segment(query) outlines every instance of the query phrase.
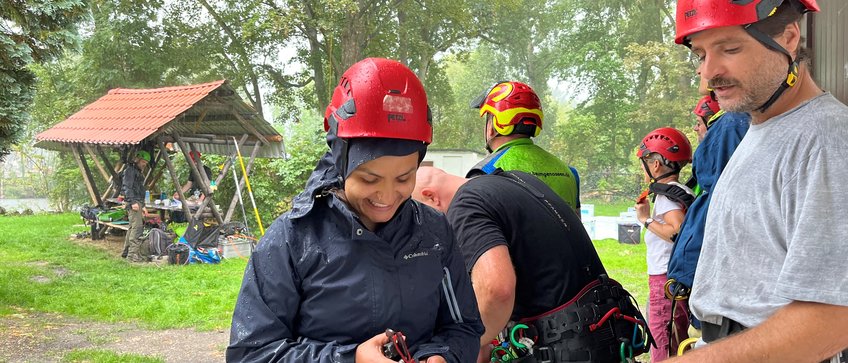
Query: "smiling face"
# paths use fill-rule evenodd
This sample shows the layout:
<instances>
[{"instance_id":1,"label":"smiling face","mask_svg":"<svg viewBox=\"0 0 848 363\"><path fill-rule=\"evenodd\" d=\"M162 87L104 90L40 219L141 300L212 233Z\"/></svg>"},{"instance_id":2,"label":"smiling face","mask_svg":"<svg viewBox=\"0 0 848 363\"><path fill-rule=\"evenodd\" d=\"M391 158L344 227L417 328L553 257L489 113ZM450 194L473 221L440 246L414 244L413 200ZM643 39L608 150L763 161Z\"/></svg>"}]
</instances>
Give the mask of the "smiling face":
<instances>
[{"instance_id":1,"label":"smiling face","mask_svg":"<svg viewBox=\"0 0 848 363\"><path fill-rule=\"evenodd\" d=\"M698 70L702 77L707 78L709 87L713 89L722 109L733 112L752 112L764 104L787 77L787 58L778 52L770 50L753 38L740 26L730 26L701 31L691 37L692 50L700 59ZM775 40L782 45L780 37Z\"/></svg>"},{"instance_id":2,"label":"smiling face","mask_svg":"<svg viewBox=\"0 0 848 363\"><path fill-rule=\"evenodd\" d=\"M386 222L392 218L402 203L410 197L414 189L418 164L418 152L403 156L383 156L360 165L345 179L343 194L348 204L358 215L364 226L373 232L377 224Z\"/></svg>"}]
</instances>

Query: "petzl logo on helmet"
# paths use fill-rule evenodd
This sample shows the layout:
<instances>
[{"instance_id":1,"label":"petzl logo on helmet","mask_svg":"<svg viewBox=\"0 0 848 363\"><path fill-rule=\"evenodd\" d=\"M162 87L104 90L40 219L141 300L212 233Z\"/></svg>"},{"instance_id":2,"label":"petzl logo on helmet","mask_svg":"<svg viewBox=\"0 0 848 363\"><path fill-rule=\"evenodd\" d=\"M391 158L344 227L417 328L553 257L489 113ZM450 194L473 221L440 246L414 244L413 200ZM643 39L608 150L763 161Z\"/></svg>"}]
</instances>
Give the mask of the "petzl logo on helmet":
<instances>
[{"instance_id":1,"label":"petzl logo on helmet","mask_svg":"<svg viewBox=\"0 0 848 363\"><path fill-rule=\"evenodd\" d=\"M397 114L389 113L388 116L388 122L392 123L391 122L393 121L398 122L406 122L406 120L403 114Z\"/></svg>"},{"instance_id":2,"label":"petzl logo on helmet","mask_svg":"<svg viewBox=\"0 0 848 363\"><path fill-rule=\"evenodd\" d=\"M689 18L694 17L697 13L697 9L691 9L693 10L686 11L684 14L685 18Z\"/></svg>"}]
</instances>

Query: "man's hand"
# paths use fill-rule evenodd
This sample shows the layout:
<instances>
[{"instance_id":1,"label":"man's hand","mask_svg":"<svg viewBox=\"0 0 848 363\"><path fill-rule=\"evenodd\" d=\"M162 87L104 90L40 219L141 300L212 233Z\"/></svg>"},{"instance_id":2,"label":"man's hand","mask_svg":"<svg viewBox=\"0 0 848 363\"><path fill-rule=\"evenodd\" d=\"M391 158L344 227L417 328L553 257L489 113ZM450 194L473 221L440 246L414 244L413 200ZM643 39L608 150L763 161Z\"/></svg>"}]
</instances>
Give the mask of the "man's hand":
<instances>
[{"instance_id":1,"label":"man's hand","mask_svg":"<svg viewBox=\"0 0 848 363\"><path fill-rule=\"evenodd\" d=\"M355 357L355 362L374 362L395 363L383 355L382 350L383 345L389 342L388 336L384 333L381 333L358 345L356 350Z\"/></svg>"},{"instance_id":2,"label":"man's hand","mask_svg":"<svg viewBox=\"0 0 848 363\"><path fill-rule=\"evenodd\" d=\"M494 347L492 344L485 344L481 346L477 361L479 363L487 363L491 361L491 354Z\"/></svg>"}]
</instances>

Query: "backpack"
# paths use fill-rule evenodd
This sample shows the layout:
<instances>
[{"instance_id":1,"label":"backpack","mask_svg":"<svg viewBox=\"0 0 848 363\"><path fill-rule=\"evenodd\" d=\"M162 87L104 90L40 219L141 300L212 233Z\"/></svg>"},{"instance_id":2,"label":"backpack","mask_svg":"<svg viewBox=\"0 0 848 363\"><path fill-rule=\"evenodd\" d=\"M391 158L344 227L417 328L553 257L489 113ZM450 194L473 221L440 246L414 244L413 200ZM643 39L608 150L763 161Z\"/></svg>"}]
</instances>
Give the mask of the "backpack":
<instances>
[{"instance_id":1,"label":"backpack","mask_svg":"<svg viewBox=\"0 0 848 363\"><path fill-rule=\"evenodd\" d=\"M94 207L86 205L84 206L83 206L80 212L81 217L85 220L90 221L95 221L98 219L98 215L101 211L98 207Z\"/></svg>"},{"instance_id":2,"label":"backpack","mask_svg":"<svg viewBox=\"0 0 848 363\"><path fill-rule=\"evenodd\" d=\"M161 256L168 256L168 246L173 244L175 237L176 237L174 233L170 231L166 231L159 228L152 228L147 236L149 253L152 255Z\"/></svg>"},{"instance_id":3,"label":"backpack","mask_svg":"<svg viewBox=\"0 0 848 363\"><path fill-rule=\"evenodd\" d=\"M184 265L188 264L189 260L189 256L191 249L187 244L183 243L173 243L167 246L168 263L172 265L176 264L180 265Z\"/></svg>"},{"instance_id":4,"label":"backpack","mask_svg":"<svg viewBox=\"0 0 848 363\"><path fill-rule=\"evenodd\" d=\"M649 189L651 192L657 195L663 195L676 202L684 206L684 211L688 209L695 200L695 196L691 194L684 189L677 185L654 182L650 184Z\"/></svg>"}]
</instances>

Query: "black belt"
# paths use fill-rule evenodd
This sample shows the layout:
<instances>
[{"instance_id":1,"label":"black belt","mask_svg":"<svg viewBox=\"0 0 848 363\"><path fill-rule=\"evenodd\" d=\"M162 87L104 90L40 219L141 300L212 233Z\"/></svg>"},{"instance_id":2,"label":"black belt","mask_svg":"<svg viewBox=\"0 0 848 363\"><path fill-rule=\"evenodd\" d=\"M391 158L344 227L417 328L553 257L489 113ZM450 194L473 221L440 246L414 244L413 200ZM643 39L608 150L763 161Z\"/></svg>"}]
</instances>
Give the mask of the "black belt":
<instances>
[{"instance_id":1,"label":"black belt","mask_svg":"<svg viewBox=\"0 0 848 363\"><path fill-rule=\"evenodd\" d=\"M713 324L708 322L702 321L702 338L705 342L710 343L722 338L738 333L746 329L743 325L731 319L725 318L721 318L721 325ZM838 362L848 362L848 349L837 354ZM828 359L821 362L822 363L829 363L832 359Z\"/></svg>"},{"instance_id":2,"label":"black belt","mask_svg":"<svg viewBox=\"0 0 848 363\"><path fill-rule=\"evenodd\" d=\"M734 334L746 329L746 327L739 323L729 318L721 318L721 324L715 324L704 321L702 321L702 327L701 331L703 340L708 343L710 343L714 341Z\"/></svg>"}]
</instances>

